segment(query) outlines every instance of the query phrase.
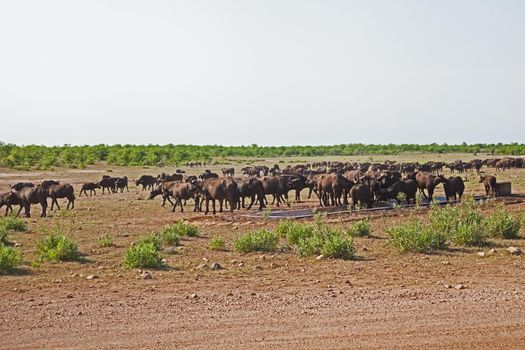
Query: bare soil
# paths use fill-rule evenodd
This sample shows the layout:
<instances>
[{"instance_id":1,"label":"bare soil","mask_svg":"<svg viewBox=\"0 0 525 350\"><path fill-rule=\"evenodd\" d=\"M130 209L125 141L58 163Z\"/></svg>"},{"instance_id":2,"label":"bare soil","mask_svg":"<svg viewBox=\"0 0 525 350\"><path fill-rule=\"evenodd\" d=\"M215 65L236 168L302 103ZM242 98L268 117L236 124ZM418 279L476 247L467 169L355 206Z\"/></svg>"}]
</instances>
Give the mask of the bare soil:
<instances>
[{"instance_id":1,"label":"bare soil","mask_svg":"<svg viewBox=\"0 0 525 350\"><path fill-rule=\"evenodd\" d=\"M190 202L182 214L160 206L160 200L146 200L148 194L132 186L129 192L77 198L74 211L52 213L47 219L38 218L40 208L34 205L28 232L11 234L10 239L21 244L24 262L17 274L0 276L0 349L202 349L215 348L238 349L257 348L266 349L299 348L310 349L387 348L410 349L430 348L525 349L525 257L510 255L505 248L515 245L525 251L525 240L495 240L495 254L481 258L478 254L479 248L455 249L432 255L396 253L388 244L385 228L404 219L409 212L375 214L371 219L372 237L355 239L358 259L352 261L303 259L288 251L265 254L239 254L233 250L232 242L237 236L255 229L274 226L276 222L246 218L239 212L205 216L191 212ZM168 269L150 271L152 279L143 279L139 270L125 270L121 264L124 250L143 236L181 218L199 226L199 237L183 239L175 254L166 254ZM81 262L45 263L37 267L32 266L36 241L58 225L77 242L84 256ZM0 178L0 190L17 181L51 178L72 183L78 192L80 182L97 180L108 167L98 166L84 170L59 170L27 173L3 169ZM499 179L513 181L513 192L525 194L525 170L514 170L498 175ZM163 170L112 167L114 174L135 178L142 173L157 173ZM227 251L211 251L207 246L214 236L221 236L227 243ZM519 199L505 201L508 211L523 213L525 204ZM332 225L345 225L360 214L328 217ZM101 248L96 241L105 233L113 235L116 246ZM469 174L468 193L482 194L483 188ZM198 265L219 262L224 269L215 271ZM312 199L299 205L313 207L317 202Z\"/></svg>"}]
</instances>

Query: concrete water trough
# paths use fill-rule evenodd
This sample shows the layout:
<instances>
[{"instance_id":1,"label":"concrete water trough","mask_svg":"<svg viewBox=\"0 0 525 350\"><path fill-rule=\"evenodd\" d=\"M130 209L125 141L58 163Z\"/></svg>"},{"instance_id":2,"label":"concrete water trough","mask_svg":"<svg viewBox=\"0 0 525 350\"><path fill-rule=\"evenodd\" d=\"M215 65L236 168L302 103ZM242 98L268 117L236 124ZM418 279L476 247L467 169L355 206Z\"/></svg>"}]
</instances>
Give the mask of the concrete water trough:
<instances>
[{"instance_id":1,"label":"concrete water trough","mask_svg":"<svg viewBox=\"0 0 525 350\"><path fill-rule=\"evenodd\" d=\"M344 206L330 207L306 208L298 209L272 210L267 217L270 219L297 219L313 217L316 213L323 213L328 216L331 215L337 215L346 214L350 215L353 213L365 214L380 211L392 210L396 208L411 208L417 206L413 204L397 205L393 202L376 202L372 208L350 211L348 207ZM445 197L434 196L435 201L440 205L454 204L459 202L447 201ZM255 218L261 218L264 214L261 212L253 213L243 215L244 217ZM482 201L490 199L490 197L482 196L474 196L474 201ZM421 206L429 206L431 202L425 197L420 205Z\"/></svg>"}]
</instances>

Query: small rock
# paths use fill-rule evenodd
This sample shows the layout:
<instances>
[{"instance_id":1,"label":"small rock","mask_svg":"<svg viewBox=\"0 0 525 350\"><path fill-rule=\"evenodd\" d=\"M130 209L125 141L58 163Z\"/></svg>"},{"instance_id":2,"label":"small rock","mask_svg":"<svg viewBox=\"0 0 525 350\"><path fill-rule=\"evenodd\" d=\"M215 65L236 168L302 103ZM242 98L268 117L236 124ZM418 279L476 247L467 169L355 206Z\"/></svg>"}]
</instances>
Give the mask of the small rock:
<instances>
[{"instance_id":1,"label":"small rock","mask_svg":"<svg viewBox=\"0 0 525 350\"><path fill-rule=\"evenodd\" d=\"M202 263L198 265L198 268L201 269L205 269L209 268L208 264L204 263Z\"/></svg>"},{"instance_id":2,"label":"small rock","mask_svg":"<svg viewBox=\"0 0 525 350\"><path fill-rule=\"evenodd\" d=\"M515 255L521 255L522 252L520 248L516 247L510 247L508 248L507 249L507 250L510 254Z\"/></svg>"},{"instance_id":3,"label":"small rock","mask_svg":"<svg viewBox=\"0 0 525 350\"><path fill-rule=\"evenodd\" d=\"M461 284L457 284L453 287L458 290L465 289L466 287L465 285Z\"/></svg>"},{"instance_id":4,"label":"small rock","mask_svg":"<svg viewBox=\"0 0 525 350\"><path fill-rule=\"evenodd\" d=\"M145 271L143 272L142 272L140 276L141 278L146 280L147 279L152 279L152 277L151 273L150 273L146 271Z\"/></svg>"},{"instance_id":5,"label":"small rock","mask_svg":"<svg viewBox=\"0 0 525 350\"><path fill-rule=\"evenodd\" d=\"M238 264L238 267L243 267L244 265L244 263L242 262Z\"/></svg>"},{"instance_id":6,"label":"small rock","mask_svg":"<svg viewBox=\"0 0 525 350\"><path fill-rule=\"evenodd\" d=\"M442 261L442 264L445 265L450 265L450 262L448 261Z\"/></svg>"},{"instance_id":7,"label":"small rock","mask_svg":"<svg viewBox=\"0 0 525 350\"><path fill-rule=\"evenodd\" d=\"M162 258L161 261L161 263L166 264L167 263L167 259L166 258Z\"/></svg>"},{"instance_id":8,"label":"small rock","mask_svg":"<svg viewBox=\"0 0 525 350\"><path fill-rule=\"evenodd\" d=\"M488 251L487 251L486 255L491 256L489 255L494 255L496 251L496 250L492 248L493 249L491 249Z\"/></svg>"},{"instance_id":9,"label":"small rock","mask_svg":"<svg viewBox=\"0 0 525 350\"><path fill-rule=\"evenodd\" d=\"M445 283L444 288L448 289L452 288L452 286L447 284L446 285Z\"/></svg>"},{"instance_id":10,"label":"small rock","mask_svg":"<svg viewBox=\"0 0 525 350\"><path fill-rule=\"evenodd\" d=\"M85 278L88 280L96 279L100 277L99 276L94 274L93 275L89 275Z\"/></svg>"},{"instance_id":11,"label":"small rock","mask_svg":"<svg viewBox=\"0 0 525 350\"><path fill-rule=\"evenodd\" d=\"M324 255L320 255L316 257L316 260L320 260L324 259Z\"/></svg>"},{"instance_id":12,"label":"small rock","mask_svg":"<svg viewBox=\"0 0 525 350\"><path fill-rule=\"evenodd\" d=\"M14 247L20 247L23 245L19 242L15 242L14 245Z\"/></svg>"},{"instance_id":13,"label":"small rock","mask_svg":"<svg viewBox=\"0 0 525 350\"><path fill-rule=\"evenodd\" d=\"M478 254L477 252L478 256L483 257L485 257L486 253L485 255L485 252L478 252Z\"/></svg>"},{"instance_id":14,"label":"small rock","mask_svg":"<svg viewBox=\"0 0 525 350\"><path fill-rule=\"evenodd\" d=\"M189 296L193 299L197 299L198 297L198 295L194 293Z\"/></svg>"},{"instance_id":15,"label":"small rock","mask_svg":"<svg viewBox=\"0 0 525 350\"><path fill-rule=\"evenodd\" d=\"M213 264L212 262L211 269L214 270L218 270L222 269L222 267L219 263L215 262Z\"/></svg>"},{"instance_id":16,"label":"small rock","mask_svg":"<svg viewBox=\"0 0 525 350\"><path fill-rule=\"evenodd\" d=\"M166 247L164 250L165 253L168 254L174 254L175 252L175 248L173 247Z\"/></svg>"}]
</instances>

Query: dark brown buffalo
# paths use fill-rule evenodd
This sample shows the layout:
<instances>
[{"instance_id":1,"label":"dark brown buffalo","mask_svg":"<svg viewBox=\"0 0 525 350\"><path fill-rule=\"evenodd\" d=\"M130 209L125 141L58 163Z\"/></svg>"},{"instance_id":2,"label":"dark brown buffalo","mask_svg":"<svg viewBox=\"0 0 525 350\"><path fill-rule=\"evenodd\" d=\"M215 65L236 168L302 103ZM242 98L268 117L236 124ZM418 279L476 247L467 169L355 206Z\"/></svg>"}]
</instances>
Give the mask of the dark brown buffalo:
<instances>
[{"instance_id":1,"label":"dark brown buffalo","mask_svg":"<svg viewBox=\"0 0 525 350\"><path fill-rule=\"evenodd\" d=\"M259 202L259 210L261 210L265 207L264 200L264 191L263 184L261 180L255 177L237 177L233 179L237 185L238 194L237 209L245 208L245 198L248 197L250 198L250 203L247 208L247 210L251 209L256 199L256 197Z\"/></svg>"},{"instance_id":2,"label":"dark brown buffalo","mask_svg":"<svg viewBox=\"0 0 525 350\"><path fill-rule=\"evenodd\" d=\"M197 211L199 207L199 199L196 195L199 193L199 188L195 184L183 182L176 182L169 188L164 190L164 192L167 197L172 196L175 200L172 211L174 213L178 204L181 208L181 212L183 212L183 201L185 201L192 198L195 199L195 204L194 211Z\"/></svg>"},{"instance_id":3,"label":"dark brown buffalo","mask_svg":"<svg viewBox=\"0 0 525 350\"><path fill-rule=\"evenodd\" d=\"M274 200L279 208L282 201L282 196L287 196L288 191L289 189L288 178L283 176L265 176L261 178L263 186L265 196L268 195L272 195ZM266 196L264 199L266 200Z\"/></svg>"},{"instance_id":4,"label":"dark brown buffalo","mask_svg":"<svg viewBox=\"0 0 525 350\"><path fill-rule=\"evenodd\" d=\"M435 188L438 184L447 182L448 180L442 175L434 175L424 172L418 172L415 177L415 180L417 184L419 189L422 193L424 197L427 197L424 191L425 189L428 191L428 199L432 200Z\"/></svg>"},{"instance_id":5,"label":"dark brown buffalo","mask_svg":"<svg viewBox=\"0 0 525 350\"><path fill-rule=\"evenodd\" d=\"M354 182L341 175L337 173L330 174L323 174L318 177L316 182L320 206L326 206L330 205L335 206L339 205L348 204L348 194L351 189L354 185ZM341 203L341 196L344 195L343 203Z\"/></svg>"},{"instance_id":6,"label":"dark brown buffalo","mask_svg":"<svg viewBox=\"0 0 525 350\"><path fill-rule=\"evenodd\" d=\"M166 201L169 201L173 206L174 204L170 198L169 192L168 190L172 188L176 183L180 183L181 182L173 181L168 181L164 182L161 182L161 183L157 188L152 190L148 199L153 199L157 196L162 194L163 198L162 206L165 206Z\"/></svg>"},{"instance_id":7,"label":"dark brown buffalo","mask_svg":"<svg viewBox=\"0 0 525 350\"><path fill-rule=\"evenodd\" d=\"M455 202L456 201L457 201L459 196L459 201L461 201L465 189L465 185L464 182L462 178L458 176L450 176L447 182L443 183L444 190L447 201L448 201L453 198Z\"/></svg>"},{"instance_id":8,"label":"dark brown buffalo","mask_svg":"<svg viewBox=\"0 0 525 350\"><path fill-rule=\"evenodd\" d=\"M142 191L147 190L153 190L153 189L157 183L157 181L155 177L150 175L142 175L139 179L135 181L136 186L142 185Z\"/></svg>"},{"instance_id":9,"label":"dark brown buffalo","mask_svg":"<svg viewBox=\"0 0 525 350\"><path fill-rule=\"evenodd\" d=\"M43 182L42 187L46 192L47 190L47 195L52 201L50 210L53 210L55 203L59 211L60 207L58 203L57 198L66 198L68 201L66 209L74 209L74 205L75 197L74 190L73 186L69 184L64 184L54 183L48 184L51 182Z\"/></svg>"},{"instance_id":10,"label":"dark brown buffalo","mask_svg":"<svg viewBox=\"0 0 525 350\"><path fill-rule=\"evenodd\" d=\"M16 196L11 192L7 192L0 194L0 207L1 209L4 205L6 206L6 210L5 215L7 216L9 212L13 212L12 205L18 205L20 204Z\"/></svg>"},{"instance_id":11,"label":"dark brown buffalo","mask_svg":"<svg viewBox=\"0 0 525 350\"><path fill-rule=\"evenodd\" d=\"M116 177L103 176L102 180L97 184L102 188L103 193L104 195L106 188L110 194L112 192L115 193L116 191L116 181L119 179Z\"/></svg>"},{"instance_id":12,"label":"dark brown buffalo","mask_svg":"<svg viewBox=\"0 0 525 350\"><path fill-rule=\"evenodd\" d=\"M199 177L202 180L210 179L215 178L215 179L219 178L219 175L215 173L209 171L205 171L205 172L200 174Z\"/></svg>"},{"instance_id":13,"label":"dark brown buffalo","mask_svg":"<svg viewBox=\"0 0 525 350\"><path fill-rule=\"evenodd\" d=\"M205 214L209 213L209 201L212 201L213 210L213 214L216 214L216 202L218 199L220 206L220 212L224 211L223 210L223 201L229 202L230 212L232 212L236 206L236 196L238 192L237 185L231 177L225 177L221 178L210 178L205 180L202 185L202 191L204 198L206 202L206 207Z\"/></svg>"},{"instance_id":14,"label":"dark brown buffalo","mask_svg":"<svg viewBox=\"0 0 525 350\"><path fill-rule=\"evenodd\" d=\"M128 191L129 193L128 180L127 176L123 176L125 177L117 178L117 180L115 182L115 187L117 191L120 189L121 193L125 190L123 189L127 189L127 193Z\"/></svg>"},{"instance_id":15,"label":"dark brown buffalo","mask_svg":"<svg viewBox=\"0 0 525 350\"><path fill-rule=\"evenodd\" d=\"M383 200L388 200L393 199L398 201L398 194L403 192L406 196L406 199L409 204L411 199L415 202L416 194L418 189L417 185L415 181L410 179L406 180L399 181L393 184L385 189L380 189L379 199L385 201Z\"/></svg>"},{"instance_id":16,"label":"dark brown buffalo","mask_svg":"<svg viewBox=\"0 0 525 350\"><path fill-rule=\"evenodd\" d=\"M373 201L373 195L368 185L362 184L357 184L351 188L350 193L352 200L352 209L355 209L355 207L358 203L360 206L360 208L371 208Z\"/></svg>"},{"instance_id":17,"label":"dark brown buffalo","mask_svg":"<svg viewBox=\"0 0 525 350\"><path fill-rule=\"evenodd\" d=\"M15 197L19 204L20 208L17 213L17 217L23 208L25 209L25 216L30 218L30 206L33 204L40 204L42 209L41 217L46 217L48 191L40 185L33 187L25 187L18 191L12 191L13 196Z\"/></svg>"},{"instance_id":18,"label":"dark brown buffalo","mask_svg":"<svg viewBox=\"0 0 525 350\"><path fill-rule=\"evenodd\" d=\"M80 198L82 193L84 193L87 197L87 191L89 191L91 197L94 193L96 196L96 189L100 189L100 188L99 184L91 182L87 182L89 183L84 183L81 188L79 195Z\"/></svg>"},{"instance_id":19,"label":"dark brown buffalo","mask_svg":"<svg viewBox=\"0 0 525 350\"><path fill-rule=\"evenodd\" d=\"M479 183L483 183L483 184L485 188L486 196L488 196L491 194L496 197L496 188L497 180L495 176L487 175L480 175L480 178Z\"/></svg>"}]
</instances>

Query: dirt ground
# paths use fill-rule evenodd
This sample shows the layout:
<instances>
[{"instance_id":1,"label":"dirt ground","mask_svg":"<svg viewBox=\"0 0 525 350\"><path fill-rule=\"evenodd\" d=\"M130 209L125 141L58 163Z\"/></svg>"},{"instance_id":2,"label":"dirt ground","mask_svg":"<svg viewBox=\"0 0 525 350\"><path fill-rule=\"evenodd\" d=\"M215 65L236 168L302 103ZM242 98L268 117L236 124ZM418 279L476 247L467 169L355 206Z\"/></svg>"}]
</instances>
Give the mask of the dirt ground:
<instances>
[{"instance_id":1,"label":"dirt ground","mask_svg":"<svg viewBox=\"0 0 525 350\"><path fill-rule=\"evenodd\" d=\"M385 228L404 219L408 212L375 214L371 219L372 237L355 239L358 259L352 261L303 259L291 252L241 255L233 250L232 241L239 235L264 226L273 227L276 222L243 217L242 212L222 213L215 216L192 213L190 203L183 214L160 206L160 200L147 200L147 194L132 185L129 192L77 198L74 211L55 211L47 218L38 218L40 208L34 205L28 232L10 234L10 240L20 243L25 262L15 275L0 275L0 349L202 349L215 348L238 349L310 349L387 348L410 349L431 348L525 349L525 257L510 255L505 248L515 245L525 251L525 240L495 240L495 255L479 257L480 248L455 249L436 254L397 254L388 243ZM150 271L152 279L143 279L139 270L125 270L121 264L124 250L139 238L181 218L199 226L199 237L184 238L174 254L165 254L169 268ZM45 263L37 267L32 266L36 241L58 225L77 243L84 256L81 262ZM55 179L73 184L78 193L80 183L99 179L108 170L108 166L96 166L86 169L25 172L0 169L0 191L7 190L7 184L25 180ZM525 170L513 170L497 176L500 181L512 180L514 193L525 194ZM111 168L113 174L136 178L143 173L155 174L174 169ZM211 238L221 236L227 243L227 251L214 251L207 248ZM346 225L361 214L346 215L327 218L333 225ZM96 241L105 233L113 235L116 246L101 248ZM524 213L522 199L505 201L508 211ZM467 193L482 194L483 188L468 174ZM216 271L198 265L218 262L224 268ZM299 205L316 206L313 199Z\"/></svg>"}]
</instances>

